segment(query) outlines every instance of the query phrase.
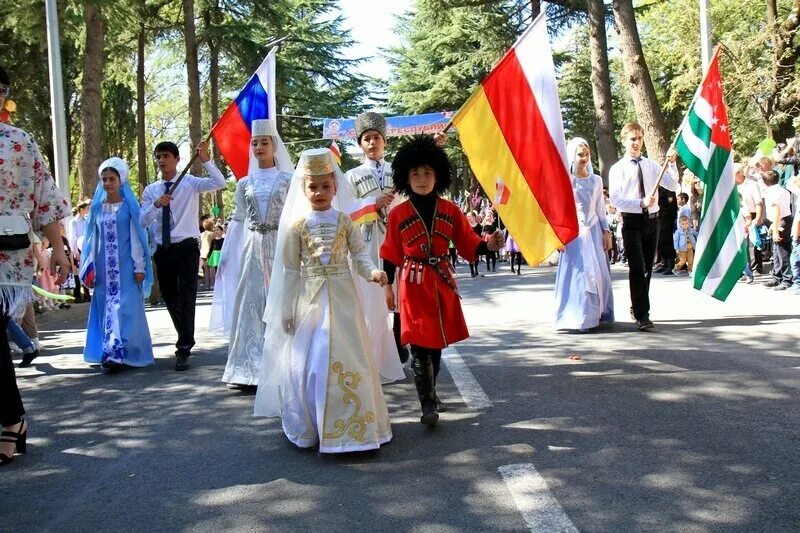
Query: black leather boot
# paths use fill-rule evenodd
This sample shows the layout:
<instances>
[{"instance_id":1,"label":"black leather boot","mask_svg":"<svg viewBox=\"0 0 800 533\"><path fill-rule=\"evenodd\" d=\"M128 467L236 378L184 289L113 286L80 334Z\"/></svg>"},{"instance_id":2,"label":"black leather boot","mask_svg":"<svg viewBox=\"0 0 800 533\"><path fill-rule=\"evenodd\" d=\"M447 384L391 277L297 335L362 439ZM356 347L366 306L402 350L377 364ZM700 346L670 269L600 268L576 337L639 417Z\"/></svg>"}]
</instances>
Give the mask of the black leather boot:
<instances>
[{"instance_id":1,"label":"black leather boot","mask_svg":"<svg viewBox=\"0 0 800 533\"><path fill-rule=\"evenodd\" d=\"M422 410L421 423L430 426L434 426L438 421L439 416L436 404L435 388L434 381L434 368L429 353L425 352L420 353L415 351L412 363L412 367L415 383L420 401Z\"/></svg>"}]
</instances>

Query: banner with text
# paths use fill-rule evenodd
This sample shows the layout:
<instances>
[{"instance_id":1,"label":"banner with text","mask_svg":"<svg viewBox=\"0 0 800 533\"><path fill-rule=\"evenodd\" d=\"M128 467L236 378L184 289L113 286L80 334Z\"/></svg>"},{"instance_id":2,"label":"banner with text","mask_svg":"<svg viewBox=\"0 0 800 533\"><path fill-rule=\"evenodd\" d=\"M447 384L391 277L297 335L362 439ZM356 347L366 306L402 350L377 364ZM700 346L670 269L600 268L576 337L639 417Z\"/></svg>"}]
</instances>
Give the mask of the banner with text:
<instances>
[{"instance_id":1,"label":"banner with text","mask_svg":"<svg viewBox=\"0 0 800 533\"><path fill-rule=\"evenodd\" d=\"M420 134L433 134L443 130L453 115L453 112L438 112L419 115L387 117L387 137L406 136ZM355 119L340 119L324 119L322 139L355 139Z\"/></svg>"}]
</instances>

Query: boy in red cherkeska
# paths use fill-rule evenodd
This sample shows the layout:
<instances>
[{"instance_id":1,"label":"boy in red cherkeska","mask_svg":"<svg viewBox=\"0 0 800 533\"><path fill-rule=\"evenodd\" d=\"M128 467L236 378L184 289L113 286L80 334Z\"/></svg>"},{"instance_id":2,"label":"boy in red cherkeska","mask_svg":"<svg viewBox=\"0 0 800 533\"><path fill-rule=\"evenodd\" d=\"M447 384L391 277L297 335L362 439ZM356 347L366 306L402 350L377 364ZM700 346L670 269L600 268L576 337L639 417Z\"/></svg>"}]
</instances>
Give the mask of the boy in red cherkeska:
<instances>
[{"instance_id":1,"label":"boy in red cherkeska","mask_svg":"<svg viewBox=\"0 0 800 533\"><path fill-rule=\"evenodd\" d=\"M484 242L475 233L464 215L455 204L438 196L451 185L451 166L446 154L429 136L417 136L399 149L392 164L396 190L408 194L409 200L398 205L389 213L386 239L379 251L390 283L385 288L387 305L392 311L397 304L391 286L396 276L401 320L401 343L411 345L412 367L422 410L421 422L431 427L437 423L442 405L436 396L435 385L440 366L442 349L469 336L462 311L453 268L449 260L449 241L454 243L459 255L472 262L481 254L497 250L503 245L500 231L495 232L489 242Z\"/></svg>"}]
</instances>

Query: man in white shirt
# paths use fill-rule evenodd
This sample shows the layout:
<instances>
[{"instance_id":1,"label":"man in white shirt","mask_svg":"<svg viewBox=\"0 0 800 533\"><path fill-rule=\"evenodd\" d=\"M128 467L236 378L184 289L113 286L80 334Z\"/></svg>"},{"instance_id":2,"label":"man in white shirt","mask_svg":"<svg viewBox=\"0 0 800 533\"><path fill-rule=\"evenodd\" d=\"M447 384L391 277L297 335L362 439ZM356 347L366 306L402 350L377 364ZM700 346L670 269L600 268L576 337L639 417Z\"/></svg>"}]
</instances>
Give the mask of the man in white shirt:
<instances>
[{"instance_id":1,"label":"man in white shirt","mask_svg":"<svg viewBox=\"0 0 800 533\"><path fill-rule=\"evenodd\" d=\"M792 224L791 209L791 193L779 184L779 175L774 169L763 173L762 179L766 187L764 198L767 216L771 223L769 230L773 240L773 260L772 279L764 285L777 290L785 290L792 286L792 277L790 261L791 247L791 228Z\"/></svg>"},{"instance_id":2,"label":"man in white shirt","mask_svg":"<svg viewBox=\"0 0 800 533\"><path fill-rule=\"evenodd\" d=\"M646 331L654 327L649 315L650 310L649 291L650 280L659 238L659 211L657 182L661 171L661 165L650 159L642 156L643 140L643 129L638 124L630 123L624 126L621 132L621 140L625 149L625 155L609 170L609 193L611 205L622 213L623 222L622 229L623 241L629 268L629 279L631 302L631 313L640 331ZM662 187L674 190L678 179L675 150L671 148L667 155L669 163L661 182Z\"/></svg>"},{"instance_id":3,"label":"man in white shirt","mask_svg":"<svg viewBox=\"0 0 800 533\"><path fill-rule=\"evenodd\" d=\"M181 182L173 189L176 181L179 158L178 146L171 142L161 142L154 148L154 157L161 173L162 179L145 187L142 196L141 224L145 227L154 225L154 236L157 247L153 257L155 261L159 287L177 333L175 370L182 371L188 369L188 359L195 342L194 337L195 311L198 279L197 270L200 254L198 239L200 235L198 222L201 193L216 191L225 187L225 179L223 175L210 159L208 144L205 140L198 145L197 152L210 178L206 179L186 174Z\"/></svg>"}]
</instances>

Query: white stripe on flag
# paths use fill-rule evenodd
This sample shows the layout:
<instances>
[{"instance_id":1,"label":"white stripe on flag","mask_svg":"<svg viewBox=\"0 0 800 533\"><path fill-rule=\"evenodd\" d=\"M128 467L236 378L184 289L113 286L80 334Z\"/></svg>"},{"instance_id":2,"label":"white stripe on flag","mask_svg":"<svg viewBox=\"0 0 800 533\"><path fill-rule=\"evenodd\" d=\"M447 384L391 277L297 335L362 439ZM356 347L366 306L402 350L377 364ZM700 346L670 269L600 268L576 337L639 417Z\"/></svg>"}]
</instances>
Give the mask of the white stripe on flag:
<instances>
[{"instance_id":1,"label":"white stripe on flag","mask_svg":"<svg viewBox=\"0 0 800 533\"><path fill-rule=\"evenodd\" d=\"M708 165L715 146L712 142L710 148L698 137L697 137L691 128L688 120L684 124L680 134L684 142L695 157L699 159L706 170L708 169Z\"/></svg>"},{"instance_id":2,"label":"white stripe on flag","mask_svg":"<svg viewBox=\"0 0 800 533\"><path fill-rule=\"evenodd\" d=\"M713 109L710 103L701 96L697 96L693 110L698 117L711 129L714 115Z\"/></svg>"},{"instance_id":3,"label":"white stripe on flag","mask_svg":"<svg viewBox=\"0 0 800 533\"><path fill-rule=\"evenodd\" d=\"M275 74L276 60L276 48L272 48L264 60L254 74L258 79L268 98L268 115L270 119L275 120L276 116Z\"/></svg>"},{"instance_id":4,"label":"white stripe on flag","mask_svg":"<svg viewBox=\"0 0 800 533\"><path fill-rule=\"evenodd\" d=\"M516 57L528 82L540 112L547 126L548 131L561 156L565 169L569 175L561 109L556 83L556 78L547 29L547 21L543 10L541 15L536 18L530 28L514 47Z\"/></svg>"},{"instance_id":5,"label":"white stripe on flag","mask_svg":"<svg viewBox=\"0 0 800 533\"><path fill-rule=\"evenodd\" d=\"M736 221L728 234L721 250L710 270L701 288L702 292L713 295L723 280L736 256L739 253L741 245L745 237L743 221L738 216Z\"/></svg>"},{"instance_id":6,"label":"white stripe on flag","mask_svg":"<svg viewBox=\"0 0 800 533\"><path fill-rule=\"evenodd\" d=\"M729 155L712 198L702 216L702 222L697 240L697 247L695 260L695 264L697 264L705 251L706 245L718 222L732 191L735 184L733 177L732 156ZM716 145L711 143L711 151L716 150ZM705 283L703 291L706 292L705 288Z\"/></svg>"}]
</instances>

